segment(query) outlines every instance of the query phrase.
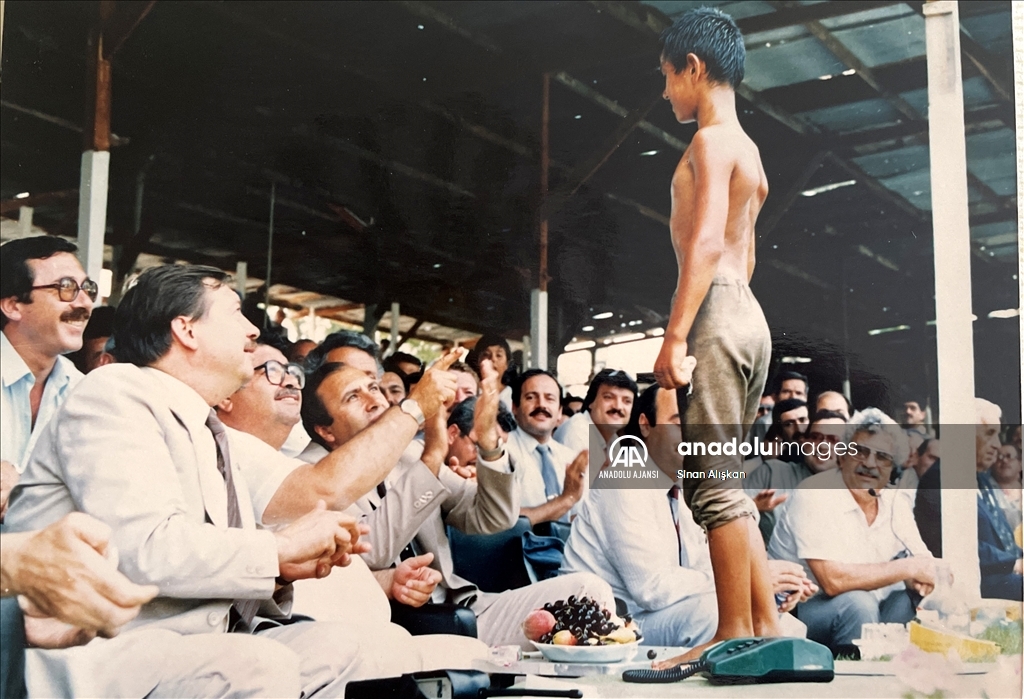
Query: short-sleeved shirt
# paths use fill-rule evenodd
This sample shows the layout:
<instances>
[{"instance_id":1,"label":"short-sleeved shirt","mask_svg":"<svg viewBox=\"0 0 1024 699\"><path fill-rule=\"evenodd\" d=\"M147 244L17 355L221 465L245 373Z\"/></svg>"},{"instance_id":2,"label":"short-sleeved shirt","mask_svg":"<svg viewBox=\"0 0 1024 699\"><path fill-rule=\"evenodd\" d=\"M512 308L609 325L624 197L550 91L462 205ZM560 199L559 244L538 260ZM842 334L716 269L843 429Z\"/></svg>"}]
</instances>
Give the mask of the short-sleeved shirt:
<instances>
[{"instance_id":1,"label":"short-sleeved shirt","mask_svg":"<svg viewBox=\"0 0 1024 699\"><path fill-rule=\"evenodd\" d=\"M19 472L23 472L32 449L46 425L72 389L83 376L68 358L59 356L46 382L34 426L31 415L30 393L35 383L35 378L30 369L4 333L0 332L0 382L2 386L0 397L0 459L11 462Z\"/></svg>"},{"instance_id":2,"label":"short-sleeved shirt","mask_svg":"<svg viewBox=\"0 0 1024 699\"><path fill-rule=\"evenodd\" d=\"M891 560L903 551L916 556L931 556L918 532L908 500L890 489L881 490L878 500L878 515L869 526L865 514L843 481L841 469L835 468L816 475L804 481L794 493L792 501L779 518L768 548L769 558L793 561L802 564L809 578L817 582L808 564L808 558L858 564L882 563ZM892 592L904 588L902 582L871 591L880 602Z\"/></svg>"}]
</instances>

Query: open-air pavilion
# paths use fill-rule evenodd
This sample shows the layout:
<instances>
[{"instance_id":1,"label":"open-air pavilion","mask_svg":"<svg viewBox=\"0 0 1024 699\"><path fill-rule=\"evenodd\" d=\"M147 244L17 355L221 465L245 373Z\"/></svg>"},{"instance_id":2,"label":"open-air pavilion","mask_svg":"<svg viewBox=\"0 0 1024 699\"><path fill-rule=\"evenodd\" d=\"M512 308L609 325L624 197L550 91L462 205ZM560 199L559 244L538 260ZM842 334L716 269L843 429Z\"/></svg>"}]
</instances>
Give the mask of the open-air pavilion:
<instances>
[{"instance_id":1,"label":"open-air pavilion","mask_svg":"<svg viewBox=\"0 0 1024 699\"><path fill-rule=\"evenodd\" d=\"M586 351L658 335L666 319L676 274L668 234L669 180L695 126L676 124L661 97L657 35L676 15L695 5L716 4L736 18L747 41L746 79L738 97L743 125L759 145L772 191L758 225L758 266L752 283L773 332L776 364L795 361L815 385L847 389L856 404L895 408L907 395L926 394L943 422L973 422L972 394L1001 404L1005 422L1020 422L1019 245L1011 3L1007 2L606 2L408 2L4 2L0 192L4 239L37 232L78 237L92 275L107 267L114 288L141 265L182 259L240 272L252 301L389 331L397 310L401 337L462 343L487 330L534 343L527 361L554 364L567 347Z\"/></svg>"}]
</instances>

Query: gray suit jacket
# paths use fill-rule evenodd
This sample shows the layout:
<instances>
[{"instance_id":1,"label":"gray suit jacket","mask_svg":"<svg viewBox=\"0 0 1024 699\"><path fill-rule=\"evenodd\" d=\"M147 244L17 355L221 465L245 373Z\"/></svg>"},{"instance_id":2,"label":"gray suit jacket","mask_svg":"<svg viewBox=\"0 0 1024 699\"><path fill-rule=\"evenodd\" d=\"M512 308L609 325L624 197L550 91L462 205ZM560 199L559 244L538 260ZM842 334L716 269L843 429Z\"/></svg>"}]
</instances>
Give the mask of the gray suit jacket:
<instances>
[{"instance_id":1,"label":"gray suit jacket","mask_svg":"<svg viewBox=\"0 0 1024 699\"><path fill-rule=\"evenodd\" d=\"M77 509L91 515L112 527L112 543L119 551L119 569L134 582L159 586L161 595L146 605L129 627L154 624L185 634L226 630L229 607L235 598L270 600L278 570L275 535L256 526L274 493L296 463L253 437L229 429L232 467L244 528L228 528L226 485L216 465L216 447L205 421L210 408L194 390L157 369L115 364L94 371L80 382L40 437L21 480L12 494L7 521L13 531L38 529Z\"/></svg>"},{"instance_id":2,"label":"gray suit jacket","mask_svg":"<svg viewBox=\"0 0 1024 699\"><path fill-rule=\"evenodd\" d=\"M514 472L506 473L482 464L477 469L477 482L463 479L443 465L437 479L421 461L408 467L393 483L375 509L370 504L372 497L363 498L357 504L370 530L369 539L374 549L363 557L371 569L378 570L390 566L413 539L418 552L435 554L431 566L442 573L442 582L438 587L439 597L451 595L456 601L477 593L477 587L454 573L452 556L445 528L450 525L468 534L491 534L506 530L515 525L519 515L519 487Z\"/></svg>"}]
</instances>

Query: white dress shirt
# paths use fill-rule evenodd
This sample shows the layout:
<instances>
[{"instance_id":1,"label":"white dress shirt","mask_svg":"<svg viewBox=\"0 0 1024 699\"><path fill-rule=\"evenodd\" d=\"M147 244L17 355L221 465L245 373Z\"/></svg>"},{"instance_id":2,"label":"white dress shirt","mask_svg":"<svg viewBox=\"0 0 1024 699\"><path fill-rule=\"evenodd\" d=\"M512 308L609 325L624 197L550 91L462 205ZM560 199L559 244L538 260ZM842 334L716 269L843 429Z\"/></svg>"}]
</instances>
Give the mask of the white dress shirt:
<instances>
[{"instance_id":1,"label":"white dress shirt","mask_svg":"<svg viewBox=\"0 0 1024 699\"><path fill-rule=\"evenodd\" d=\"M590 440L591 428L594 423L588 411L583 411L574 415L557 428L553 436L555 440L568 447L575 453L585 449L590 449ZM601 436L601 444L605 447L603 436Z\"/></svg>"},{"instance_id":2,"label":"white dress shirt","mask_svg":"<svg viewBox=\"0 0 1024 699\"><path fill-rule=\"evenodd\" d=\"M663 489L608 489L592 489L573 522L570 536L566 545L563 572L588 572L596 574L610 584L615 595L627 603L631 613L664 609L688 597L714 591L714 581L706 537L683 502L678 500L679 535L678 539L668 492Z\"/></svg>"},{"instance_id":3,"label":"white dress shirt","mask_svg":"<svg viewBox=\"0 0 1024 699\"><path fill-rule=\"evenodd\" d=\"M537 449L540 443L520 427L509 434L506 450L515 466L515 473L520 484L520 505L527 508L540 506L548 501L542 471L542 461ZM566 467L574 460L578 453L553 439L549 439L546 443L551 449L551 455L560 492L564 483Z\"/></svg>"},{"instance_id":4,"label":"white dress shirt","mask_svg":"<svg viewBox=\"0 0 1024 699\"><path fill-rule=\"evenodd\" d=\"M858 564L881 563L891 560L903 550L915 556L931 556L921 538L908 500L890 488L879 492L877 517L870 526L863 511L843 481L841 469L836 468L825 471L803 481L793 494L791 502L778 519L768 549L769 557L801 563L811 581L817 582L807 562L807 558ZM880 602L893 592L905 588L901 582L871 592Z\"/></svg>"},{"instance_id":5,"label":"white dress shirt","mask_svg":"<svg viewBox=\"0 0 1024 699\"><path fill-rule=\"evenodd\" d=\"M30 393L35 383L35 378L30 369L4 333L0 332L0 382L2 386L2 397L0 401L0 459L11 462L20 473L24 471L28 458L39 436L69 392L83 376L66 357L59 356L46 382L34 426L31 415Z\"/></svg>"}]
</instances>

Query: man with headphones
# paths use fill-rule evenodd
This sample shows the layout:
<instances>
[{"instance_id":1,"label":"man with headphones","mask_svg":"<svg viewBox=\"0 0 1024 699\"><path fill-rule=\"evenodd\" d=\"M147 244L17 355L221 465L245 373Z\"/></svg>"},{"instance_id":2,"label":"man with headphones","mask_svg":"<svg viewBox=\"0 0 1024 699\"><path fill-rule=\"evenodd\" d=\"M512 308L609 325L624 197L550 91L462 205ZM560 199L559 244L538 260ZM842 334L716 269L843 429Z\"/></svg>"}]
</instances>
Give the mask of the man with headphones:
<instances>
[{"instance_id":1,"label":"man with headphones","mask_svg":"<svg viewBox=\"0 0 1024 699\"><path fill-rule=\"evenodd\" d=\"M893 489L885 490L894 464L905 462L908 446L904 432L896 422L875 407L855 413L847 427L843 449L836 449L840 466L803 480L776 525L768 550L769 557L802 563L809 577L819 585L821 593L797 606L797 617L807 625L807 637L830 647L836 653L857 653L852 641L860 636L863 623L891 622L904 624L914 617L916 602L934 587L936 562L921 539L907 498L899 497Z\"/></svg>"}]
</instances>

